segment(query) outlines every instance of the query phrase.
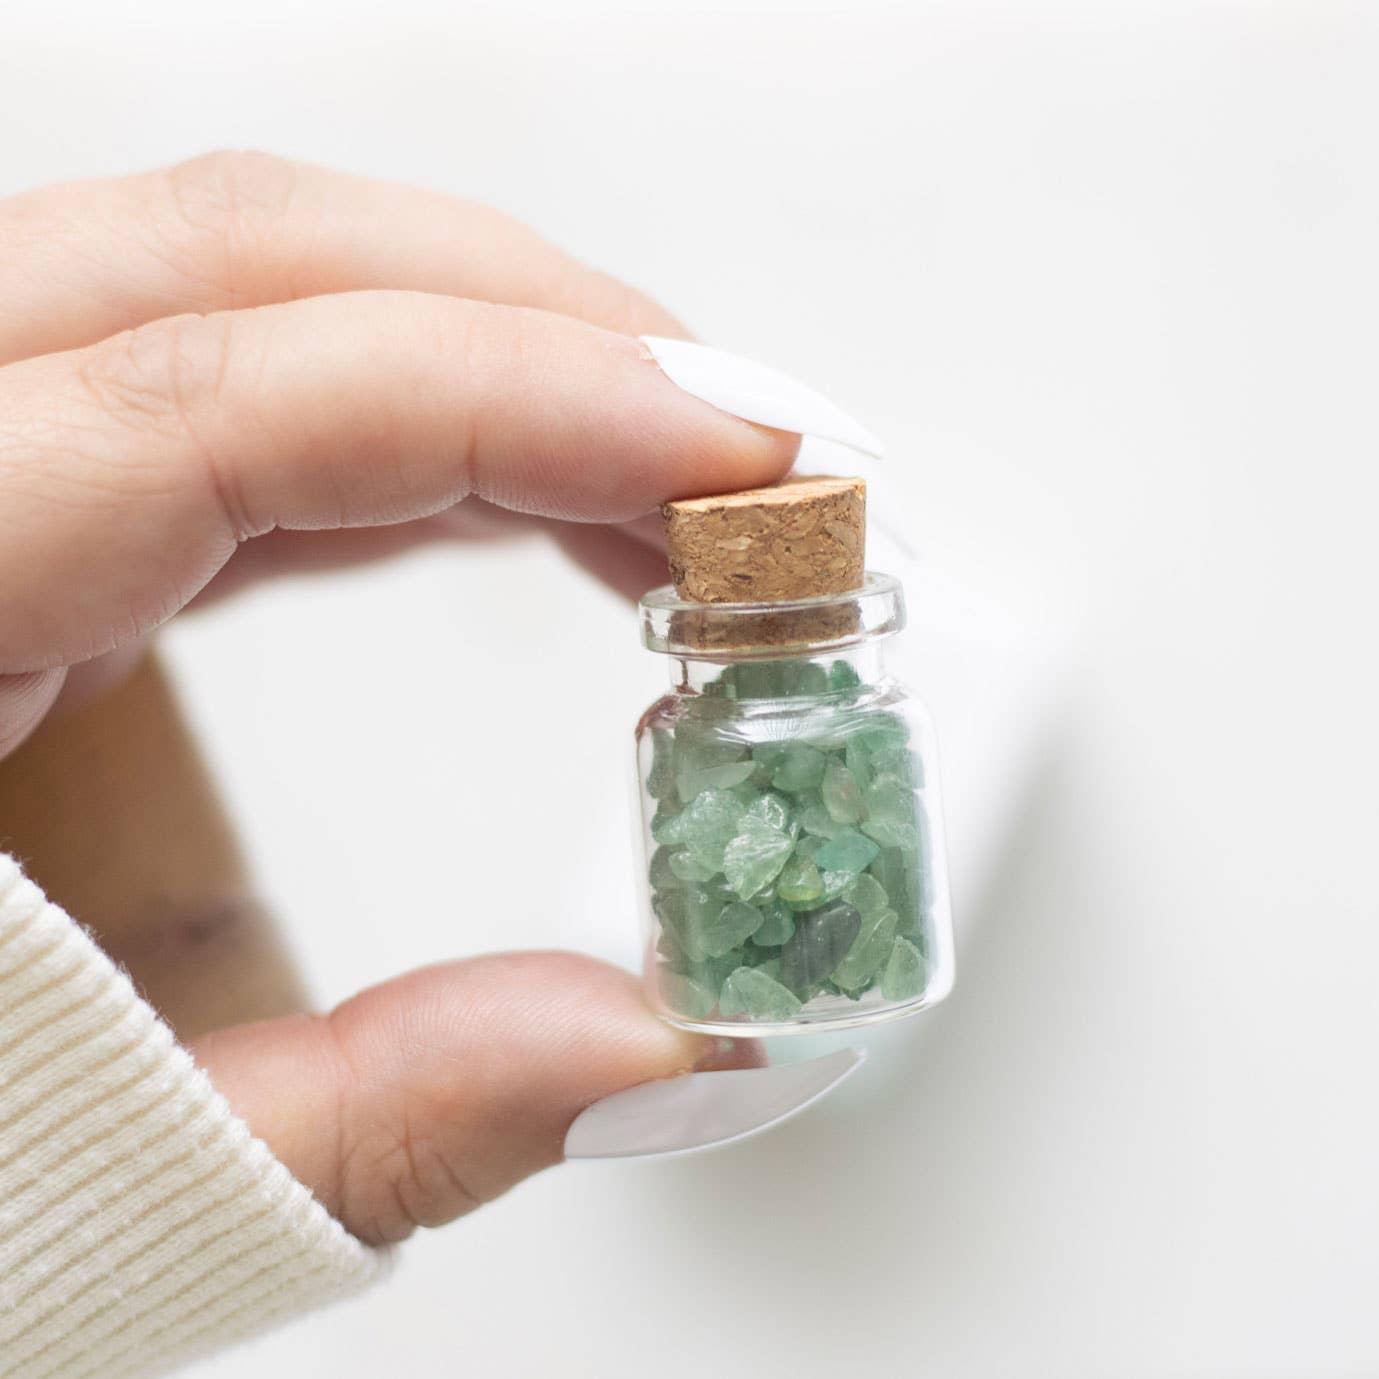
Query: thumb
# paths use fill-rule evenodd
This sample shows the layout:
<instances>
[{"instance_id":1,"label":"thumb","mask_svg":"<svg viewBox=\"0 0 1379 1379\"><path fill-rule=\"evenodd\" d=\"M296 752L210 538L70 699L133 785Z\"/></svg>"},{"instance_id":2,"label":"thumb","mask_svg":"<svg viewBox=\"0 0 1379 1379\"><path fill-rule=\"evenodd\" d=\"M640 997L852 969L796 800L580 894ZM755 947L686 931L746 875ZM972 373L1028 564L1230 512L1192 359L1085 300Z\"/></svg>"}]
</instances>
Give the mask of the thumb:
<instances>
[{"instance_id":1,"label":"thumb","mask_svg":"<svg viewBox=\"0 0 1379 1379\"><path fill-rule=\"evenodd\" d=\"M755 1044L706 1038L668 1026L649 1011L631 975L593 959L562 953L523 953L491 956L423 969L367 990L325 1016L295 1016L219 1030L193 1043L193 1054L231 1105L286 1166L356 1237L375 1245L402 1240L417 1226L438 1226L494 1198L530 1174L560 1161L568 1124L590 1103L623 1088L705 1067L751 1066L761 1060Z\"/></svg>"}]
</instances>

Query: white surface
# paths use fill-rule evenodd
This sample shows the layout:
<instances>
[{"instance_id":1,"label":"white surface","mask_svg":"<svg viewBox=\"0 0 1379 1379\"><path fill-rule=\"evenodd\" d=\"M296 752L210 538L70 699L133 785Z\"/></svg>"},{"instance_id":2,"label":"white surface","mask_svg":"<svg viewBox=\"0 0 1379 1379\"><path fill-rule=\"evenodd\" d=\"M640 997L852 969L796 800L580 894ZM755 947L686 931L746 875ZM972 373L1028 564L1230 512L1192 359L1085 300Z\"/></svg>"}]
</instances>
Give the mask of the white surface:
<instances>
[{"instance_id":1,"label":"white surface","mask_svg":"<svg viewBox=\"0 0 1379 1379\"><path fill-rule=\"evenodd\" d=\"M592 1104L575 1119L565 1139L565 1153L568 1160L686 1154L725 1146L784 1123L809 1107L855 1072L865 1059L865 1050L844 1048L810 1059L757 1068L700 1073L634 1086Z\"/></svg>"},{"instance_id":2,"label":"white surface","mask_svg":"<svg viewBox=\"0 0 1379 1379\"><path fill-rule=\"evenodd\" d=\"M666 375L681 388L742 419L779 429L838 442L879 458L884 454L884 445L863 426L818 391L769 366L703 344L682 340L645 336L640 339Z\"/></svg>"},{"instance_id":3,"label":"white surface","mask_svg":"<svg viewBox=\"0 0 1379 1379\"><path fill-rule=\"evenodd\" d=\"M935 585L912 599L911 675L933 702L944 745L959 943L959 987L933 1015L874 1035L867 1069L799 1122L710 1157L547 1174L458 1226L417 1240L387 1290L203 1368L203 1379L371 1379L380 1374L715 1376L1341 1376L1379 1373L1379 1134L1374 1089L1379 951L1374 348L1379 35L1372 6L927 3L625 7L243 3L213 32L163 0L130 8L34 4L9 15L0 60L6 185L152 163L212 145L249 143L495 200L590 259L656 291L706 338L812 382L887 440L896 505ZM488 947L564 943L631 958L622 774L606 757L660 681L627 613L542 552L431 553L383 570L261 594L184 627L169 641L264 875L326 1000L413 963ZM534 720L551 724L548 784L590 822L549 843L561 889L514 901L505 870L522 781L501 774ZM1029 651L1050 624L1072 632L1052 712L1022 707L1048 680ZM963 621L975 640L951 635L953 600L937 570L1014 614ZM379 908L379 859L401 868L416 927Z\"/></svg>"}]
</instances>

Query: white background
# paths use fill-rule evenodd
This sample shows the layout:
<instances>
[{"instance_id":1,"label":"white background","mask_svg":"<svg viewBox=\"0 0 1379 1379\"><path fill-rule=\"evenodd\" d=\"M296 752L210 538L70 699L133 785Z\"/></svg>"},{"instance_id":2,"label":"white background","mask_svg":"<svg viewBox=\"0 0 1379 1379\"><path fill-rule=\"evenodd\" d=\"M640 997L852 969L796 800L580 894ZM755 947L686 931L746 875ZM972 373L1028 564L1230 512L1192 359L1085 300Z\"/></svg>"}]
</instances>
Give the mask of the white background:
<instances>
[{"instance_id":1,"label":"white background","mask_svg":"<svg viewBox=\"0 0 1379 1379\"><path fill-rule=\"evenodd\" d=\"M395 1280L375 1294L208 1363L203 1379L397 1375L800 1376L1355 1376L1379 1374L1379 1134L1374 1063L1379 1040L1379 668L1375 655L1376 268L1379 26L1367 5L851 4L298 4L249 2L220 17L191 4L5 6L0 44L0 189L146 166L214 146L248 145L450 189L512 210L582 256L657 293L702 335L819 384L891 442L889 513L922 552L906 666L934 703L945 748L959 936L958 991L931 1016L869 1038L873 1057L858 1082L785 1129L717 1155L660 1164L576 1166L543 1176L461 1224L413 1241ZM166 643L264 880L324 1001L416 963L488 948L561 944L632 959L621 743L662 672L637 646L631 613L540 549L431 553L339 579L275 588L175 628ZM541 879L511 869L529 842L517 762L570 808L548 821Z\"/></svg>"}]
</instances>

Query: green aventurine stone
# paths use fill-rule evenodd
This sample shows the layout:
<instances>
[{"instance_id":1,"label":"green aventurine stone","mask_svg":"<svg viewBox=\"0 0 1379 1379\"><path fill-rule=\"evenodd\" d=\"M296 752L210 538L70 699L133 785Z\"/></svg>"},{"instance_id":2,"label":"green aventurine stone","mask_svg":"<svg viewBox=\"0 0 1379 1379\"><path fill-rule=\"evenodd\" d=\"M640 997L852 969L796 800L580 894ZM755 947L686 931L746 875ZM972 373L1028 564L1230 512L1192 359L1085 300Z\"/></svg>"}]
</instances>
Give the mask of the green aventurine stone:
<instances>
[{"instance_id":1,"label":"green aventurine stone","mask_svg":"<svg viewBox=\"0 0 1379 1379\"><path fill-rule=\"evenodd\" d=\"M677 779L680 798L687 803L705 790L714 789L728 790L748 780L755 770L755 764L749 760L680 771Z\"/></svg>"},{"instance_id":2,"label":"green aventurine stone","mask_svg":"<svg viewBox=\"0 0 1379 1379\"><path fill-rule=\"evenodd\" d=\"M915 945L905 938L897 938L880 981L880 993L886 1000L897 1001L910 999L920 994L923 984L923 958Z\"/></svg>"},{"instance_id":3,"label":"green aventurine stone","mask_svg":"<svg viewBox=\"0 0 1379 1379\"><path fill-rule=\"evenodd\" d=\"M774 829L784 832L789 822L790 813L788 804L784 797L773 792L768 792L761 795L747 806L746 817L758 820Z\"/></svg>"},{"instance_id":4,"label":"green aventurine stone","mask_svg":"<svg viewBox=\"0 0 1379 1379\"><path fill-rule=\"evenodd\" d=\"M823 752L804 744L793 744L788 747L776 766L772 778L772 784L778 789L794 794L818 788L823 780L827 759Z\"/></svg>"},{"instance_id":5,"label":"green aventurine stone","mask_svg":"<svg viewBox=\"0 0 1379 1379\"><path fill-rule=\"evenodd\" d=\"M899 916L898 935L915 939L922 933L920 877L915 852L885 846L869 871L887 894L889 905Z\"/></svg>"},{"instance_id":6,"label":"green aventurine stone","mask_svg":"<svg viewBox=\"0 0 1379 1379\"><path fill-rule=\"evenodd\" d=\"M865 796L867 817L861 828L867 835L885 847L917 849L919 844L915 796L911 789L893 780L878 778L868 789Z\"/></svg>"},{"instance_id":7,"label":"green aventurine stone","mask_svg":"<svg viewBox=\"0 0 1379 1379\"><path fill-rule=\"evenodd\" d=\"M717 988L711 988L692 978L666 968L659 973L660 990L667 1009L691 1019L701 1019L709 1014L717 1003Z\"/></svg>"},{"instance_id":8,"label":"green aventurine stone","mask_svg":"<svg viewBox=\"0 0 1379 1379\"><path fill-rule=\"evenodd\" d=\"M788 941L794 932L795 926L793 915L787 904L779 900L774 900L761 907L764 916L761 924L752 937L756 944L766 946L778 946Z\"/></svg>"},{"instance_id":9,"label":"green aventurine stone","mask_svg":"<svg viewBox=\"0 0 1379 1379\"><path fill-rule=\"evenodd\" d=\"M847 740L845 747L845 764L859 788L865 791L871 781L871 754L856 736L852 735Z\"/></svg>"},{"instance_id":10,"label":"green aventurine stone","mask_svg":"<svg viewBox=\"0 0 1379 1379\"><path fill-rule=\"evenodd\" d=\"M703 921L698 928L699 947L706 956L713 958L723 957L741 946L761 926L762 913L753 906L741 901L734 901L723 906L716 915Z\"/></svg>"},{"instance_id":11,"label":"green aventurine stone","mask_svg":"<svg viewBox=\"0 0 1379 1379\"><path fill-rule=\"evenodd\" d=\"M898 819L879 818L865 822L862 826L864 832L877 843L886 847L894 847L913 852L918 850L919 836L915 825Z\"/></svg>"},{"instance_id":12,"label":"green aventurine stone","mask_svg":"<svg viewBox=\"0 0 1379 1379\"><path fill-rule=\"evenodd\" d=\"M796 917L795 934L780 950L781 981L804 1000L830 975L848 953L860 930L861 918L855 907L844 901L836 901L820 909Z\"/></svg>"},{"instance_id":13,"label":"green aventurine stone","mask_svg":"<svg viewBox=\"0 0 1379 1379\"><path fill-rule=\"evenodd\" d=\"M823 884L818 867L812 862L804 858L792 857L785 865L776 881L776 895L791 904L814 901L822 894Z\"/></svg>"},{"instance_id":14,"label":"green aventurine stone","mask_svg":"<svg viewBox=\"0 0 1379 1379\"><path fill-rule=\"evenodd\" d=\"M915 752L903 746L882 749L871 757L870 766L877 784L894 783L911 789L923 787L924 775L921 760Z\"/></svg>"},{"instance_id":15,"label":"green aventurine stone","mask_svg":"<svg viewBox=\"0 0 1379 1379\"><path fill-rule=\"evenodd\" d=\"M740 822L740 830L727 844L723 853L723 870L728 886L743 900L759 892L775 879L791 854L793 839L752 815L744 815Z\"/></svg>"},{"instance_id":16,"label":"green aventurine stone","mask_svg":"<svg viewBox=\"0 0 1379 1379\"><path fill-rule=\"evenodd\" d=\"M830 759L826 767L821 787L821 798L829 816L838 824L855 824L864 817L865 810L862 791L852 773L847 766L835 759Z\"/></svg>"},{"instance_id":17,"label":"green aventurine stone","mask_svg":"<svg viewBox=\"0 0 1379 1379\"><path fill-rule=\"evenodd\" d=\"M879 714L869 718L858 734L859 741L868 751L875 753L907 744L909 737L908 729L903 720L891 714Z\"/></svg>"},{"instance_id":18,"label":"green aventurine stone","mask_svg":"<svg viewBox=\"0 0 1379 1379\"><path fill-rule=\"evenodd\" d=\"M890 957L895 940L898 918L894 911L888 910L862 918L858 935L842 961L833 972L832 981L847 993L860 992L869 986Z\"/></svg>"},{"instance_id":19,"label":"green aventurine stone","mask_svg":"<svg viewBox=\"0 0 1379 1379\"><path fill-rule=\"evenodd\" d=\"M780 764L789 748L788 743L774 741L759 744L752 749L751 756L754 762L772 772Z\"/></svg>"},{"instance_id":20,"label":"green aventurine stone","mask_svg":"<svg viewBox=\"0 0 1379 1379\"><path fill-rule=\"evenodd\" d=\"M671 796L675 787L673 763L673 734L665 729L654 729L652 733L652 761L647 778L647 790L651 797L659 801Z\"/></svg>"},{"instance_id":21,"label":"green aventurine stone","mask_svg":"<svg viewBox=\"0 0 1379 1379\"><path fill-rule=\"evenodd\" d=\"M889 908L889 899L884 888L874 876L868 873L863 873L855 878L854 884L847 895L847 899L856 906L864 918L879 915Z\"/></svg>"},{"instance_id":22,"label":"green aventurine stone","mask_svg":"<svg viewBox=\"0 0 1379 1379\"><path fill-rule=\"evenodd\" d=\"M820 695L827 692L830 686L828 673L822 665L806 661L787 662L783 668L783 691L788 696L799 697Z\"/></svg>"},{"instance_id":23,"label":"green aventurine stone","mask_svg":"<svg viewBox=\"0 0 1379 1379\"><path fill-rule=\"evenodd\" d=\"M648 873L650 882L654 890L676 889L680 883L680 879L670 866L670 860L676 850L666 846L658 846L652 855L649 865Z\"/></svg>"},{"instance_id":24,"label":"green aventurine stone","mask_svg":"<svg viewBox=\"0 0 1379 1379\"><path fill-rule=\"evenodd\" d=\"M820 896L816 904L822 904L843 896L852 886L856 878L855 873L845 870L835 870L823 869L821 873L822 888Z\"/></svg>"},{"instance_id":25,"label":"green aventurine stone","mask_svg":"<svg viewBox=\"0 0 1379 1379\"><path fill-rule=\"evenodd\" d=\"M854 830L850 829L835 838L826 842L816 855L815 860L818 866L824 869L860 873L875 860L880 850L878 843Z\"/></svg>"},{"instance_id":26,"label":"green aventurine stone","mask_svg":"<svg viewBox=\"0 0 1379 1379\"><path fill-rule=\"evenodd\" d=\"M725 1019L744 1015L757 1022L790 1020L801 1008L802 1002L788 988L772 978L761 968L740 967L729 975L723 984L719 1001L719 1012Z\"/></svg>"},{"instance_id":27,"label":"green aventurine stone","mask_svg":"<svg viewBox=\"0 0 1379 1379\"><path fill-rule=\"evenodd\" d=\"M693 851L686 849L678 849L670 854L668 866L674 876L683 882L704 882L716 875L718 868L700 859Z\"/></svg>"},{"instance_id":28,"label":"green aventurine stone","mask_svg":"<svg viewBox=\"0 0 1379 1379\"><path fill-rule=\"evenodd\" d=\"M835 821L820 798L806 798L799 812L800 825L805 832L823 838L833 838L849 826Z\"/></svg>"},{"instance_id":29,"label":"green aventurine stone","mask_svg":"<svg viewBox=\"0 0 1379 1379\"><path fill-rule=\"evenodd\" d=\"M745 806L728 791L711 789L701 793L665 827L658 841L686 844L705 861L717 860L716 870L721 868L722 850L734 835Z\"/></svg>"},{"instance_id":30,"label":"green aventurine stone","mask_svg":"<svg viewBox=\"0 0 1379 1379\"><path fill-rule=\"evenodd\" d=\"M839 690L855 688L860 685L860 678L855 668L847 662L842 660L836 660L830 667L828 673L828 682L830 689Z\"/></svg>"}]
</instances>

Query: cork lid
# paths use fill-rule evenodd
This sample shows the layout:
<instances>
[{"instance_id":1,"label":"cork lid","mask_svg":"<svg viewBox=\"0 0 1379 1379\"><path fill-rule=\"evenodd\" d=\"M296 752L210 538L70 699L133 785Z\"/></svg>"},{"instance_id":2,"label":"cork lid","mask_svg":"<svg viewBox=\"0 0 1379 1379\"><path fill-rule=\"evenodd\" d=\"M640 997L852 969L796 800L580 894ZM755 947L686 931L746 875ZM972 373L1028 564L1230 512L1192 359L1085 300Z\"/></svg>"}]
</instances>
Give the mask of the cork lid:
<instances>
[{"instance_id":1,"label":"cork lid","mask_svg":"<svg viewBox=\"0 0 1379 1379\"><path fill-rule=\"evenodd\" d=\"M662 507L670 572L676 592L684 600L706 603L784 601L816 598L857 589L863 583L865 548L865 482L855 477L795 477L766 488L667 503Z\"/></svg>"},{"instance_id":2,"label":"cork lid","mask_svg":"<svg viewBox=\"0 0 1379 1379\"><path fill-rule=\"evenodd\" d=\"M797 477L767 488L667 503L662 509L673 588L653 591L642 600L644 642L651 650L732 660L741 656L770 656L849 645L862 638L895 630L903 623L903 601L894 582L865 574L865 482L855 477Z\"/></svg>"}]
</instances>

